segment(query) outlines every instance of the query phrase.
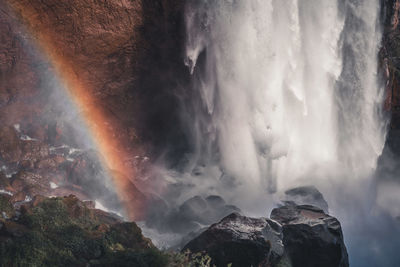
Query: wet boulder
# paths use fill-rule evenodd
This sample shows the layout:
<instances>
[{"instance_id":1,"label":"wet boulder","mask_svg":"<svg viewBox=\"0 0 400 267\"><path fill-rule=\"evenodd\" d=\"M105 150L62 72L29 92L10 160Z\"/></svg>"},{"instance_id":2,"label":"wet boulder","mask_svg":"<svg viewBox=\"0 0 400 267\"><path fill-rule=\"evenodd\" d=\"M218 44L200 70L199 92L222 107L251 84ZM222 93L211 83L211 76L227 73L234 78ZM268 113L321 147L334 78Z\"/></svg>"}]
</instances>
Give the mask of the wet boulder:
<instances>
[{"instance_id":1,"label":"wet boulder","mask_svg":"<svg viewBox=\"0 0 400 267\"><path fill-rule=\"evenodd\" d=\"M287 205L274 209L271 214L271 219L277 221L282 224L283 234L283 242L285 250L289 257L293 267L318 267L322 266L327 267L345 267L349 266L347 251L344 242L343 235L340 223L337 219L325 213L319 208L308 205Z\"/></svg>"},{"instance_id":2,"label":"wet boulder","mask_svg":"<svg viewBox=\"0 0 400 267\"><path fill-rule=\"evenodd\" d=\"M183 250L189 250L196 253L205 251L212 259L212 263L219 267L226 266L230 263L232 267L269 266L275 266L281 259L284 252L284 248L282 242L282 230L279 224L271 220L264 218L251 218L243 216L238 213L233 213L226 217L219 222L210 227L196 238L188 243Z\"/></svg>"}]
</instances>

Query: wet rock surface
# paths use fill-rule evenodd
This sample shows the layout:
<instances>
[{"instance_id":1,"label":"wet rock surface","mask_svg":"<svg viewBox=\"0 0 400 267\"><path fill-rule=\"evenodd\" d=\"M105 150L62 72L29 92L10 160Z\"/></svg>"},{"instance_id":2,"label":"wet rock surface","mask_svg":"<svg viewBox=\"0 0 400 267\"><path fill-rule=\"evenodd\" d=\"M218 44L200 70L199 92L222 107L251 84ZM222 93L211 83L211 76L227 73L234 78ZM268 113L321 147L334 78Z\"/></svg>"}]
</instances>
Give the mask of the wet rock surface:
<instances>
[{"instance_id":1,"label":"wet rock surface","mask_svg":"<svg viewBox=\"0 0 400 267\"><path fill-rule=\"evenodd\" d=\"M26 137L14 127L4 127L0 129L0 170L0 189L13 195L12 200L14 202L21 201L27 197L31 198L39 194L45 196L62 196L72 194L78 195L82 199L100 199L116 206L117 200L113 199L104 182L106 179L103 167L100 164L99 157L96 153L70 147L66 145L58 146L53 146L43 141Z\"/></svg>"},{"instance_id":2,"label":"wet rock surface","mask_svg":"<svg viewBox=\"0 0 400 267\"><path fill-rule=\"evenodd\" d=\"M337 219L326 214L319 208L308 205L287 205L274 209L271 213L271 218L282 225L283 235L283 243L286 251L291 261L293 267L300 267L304 266L315 267L319 266L334 267L342 267L349 266L347 251L344 242L341 226Z\"/></svg>"},{"instance_id":3,"label":"wet rock surface","mask_svg":"<svg viewBox=\"0 0 400 267\"><path fill-rule=\"evenodd\" d=\"M234 266L283 266L302 267L307 266L311 267L324 266L341 267L349 266L347 253L340 224L337 219L326 214L319 208L308 205L287 204L273 210L271 214L271 219L261 218L256 219L243 216L237 213L233 213L210 227L197 237L188 243L183 249L195 252L205 251L217 266L226 266L230 264Z\"/></svg>"},{"instance_id":4,"label":"wet rock surface","mask_svg":"<svg viewBox=\"0 0 400 267\"><path fill-rule=\"evenodd\" d=\"M193 252L206 251L211 258L216 266L226 266L231 263L233 267L262 266L275 266L283 254L282 234L282 230L280 225L273 221L265 218L251 218L243 216L237 213L233 213L222 220L218 223L213 225L199 236L187 244L184 248Z\"/></svg>"}]
</instances>

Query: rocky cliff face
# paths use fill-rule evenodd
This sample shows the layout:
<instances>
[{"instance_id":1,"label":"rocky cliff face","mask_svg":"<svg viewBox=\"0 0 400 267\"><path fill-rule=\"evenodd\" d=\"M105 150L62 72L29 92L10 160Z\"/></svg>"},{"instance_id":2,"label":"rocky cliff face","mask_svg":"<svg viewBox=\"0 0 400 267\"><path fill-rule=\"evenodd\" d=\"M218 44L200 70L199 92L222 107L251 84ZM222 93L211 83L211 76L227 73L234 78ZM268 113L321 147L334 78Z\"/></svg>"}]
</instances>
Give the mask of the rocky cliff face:
<instances>
[{"instance_id":1,"label":"rocky cliff face","mask_svg":"<svg viewBox=\"0 0 400 267\"><path fill-rule=\"evenodd\" d=\"M0 97L0 117L2 124L10 133L2 131L7 138L1 140L0 149L4 152L0 158L0 163L6 176L22 170L36 169L38 156L33 147L31 161L19 158L22 154L20 138L29 138L31 142L22 142L25 150L29 149L27 143L46 147L54 152L61 147L69 147L79 153L85 146L75 128L76 118L82 117L79 112L67 105L68 91L60 87L65 84L67 88L69 80L78 81L85 91L85 97L90 98L86 108L94 108L102 114L101 127L125 153L120 153L120 161L136 172L141 172L148 156L160 155L172 140L184 140L179 128L169 127L178 117L178 109L173 92L188 79L181 54L183 44L183 0L165 0L147 1L133 0L125 1L113 0L106 3L90 0L77 0L65 2L32 0L20 1L0 1ZM55 168L62 180L68 180L80 188L85 176L96 176L92 173L82 176L83 172L57 171L65 166L62 159ZM83 162L73 157L64 158L65 162L74 165L79 169ZM134 185L128 185L128 194L140 195ZM18 129L18 134L12 133L12 128ZM53 76L58 76L59 80L55 80ZM13 134L19 137L12 139ZM90 180L83 183L89 185ZM134 199L128 201L143 201ZM51 160L40 156L44 160Z\"/></svg>"},{"instance_id":2,"label":"rocky cliff face","mask_svg":"<svg viewBox=\"0 0 400 267\"><path fill-rule=\"evenodd\" d=\"M391 112L392 117L390 127L391 130L395 131L399 129L400 91L399 83L400 79L399 73L400 65L399 57L400 53L399 47L400 37L399 19L400 13L400 2L396 0L381 0L381 19L383 23L383 30L382 47L380 55L382 71L386 88L386 94L385 109Z\"/></svg>"},{"instance_id":3,"label":"rocky cliff face","mask_svg":"<svg viewBox=\"0 0 400 267\"><path fill-rule=\"evenodd\" d=\"M381 70L386 87L386 96L385 107L390 117L390 123L388 129L385 146L381 156L378 161L378 165L376 174L377 180L376 198L379 205L394 217L400 216L400 210L396 208L399 204L397 191L400 187L398 176L400 169L400 99L400 48L400 27L399 23L400 15L400 1L396 0L381 0L381 17L383 25L382 47L380 55L381 63Z\"/></svg>"},{"instance_id":4,"label":"rocky cliff face","mask_svg":"<svg viewBox=\"0 0 400 267\"><path fill-rule=\"evenodd\" d=\"M11 125L19 122L22 130L35 132L33 137L50 138L44 133L50 127L62 128L64 123L56 121L41 123L51 99L46 99L45 91L46 83L43 79L43 74L53 68L60 68L61 75L71 76L80 81L93 99L93 104L102 111L104 122L115 137L134 154L140 154L137 142L140 134L145 139L151 139L144 124L148 119L157 120L157 113L167 111L171 113L171 106L154 109L152 105L163 105L168 89L177 85L178 80L175 75L180 72L185 73L180 54L183 41L182 20L183 1L174 0L162 1L109 1L105 3L89 0L76 0L67 2L29 0L25 1L2 1L0 6L1 40L0 54L1 68L0 72L2 89L0 93L1 117L5 123ZM165 127L168 122L160 121L158 127ZM151 99L151 95L157 95L158 99ZM46 63L46 59L50 59L50 65ZM40 125L28 125L34 123Z\"/></svg>"},{"instance_id":5,"label":"rocky cliff face","mask_svg":"<svg viewBox=\"0 0 400 267\"><path fill-rule=\"evenodd\" d=\"M93 104L103 111L105 123L109 123L109 130L113 132L114 136L126 142L131 141L135 138L133 127L132 116L123 115L125 111L132 115L136 106L132 94L128 92L132 87L137 69L140 47L144 45L138 30L142 25L142 15L140 3L136 1L117 1L104 4L90 1L75 1L64 3L57 1L52 3L40 1L7 1L7 6L3 5L3 20L12 30L2 33L2 38L7 40L7 47L13 47L14 55L7 55L8 61L15 59L18 54L30 53L38 56L24 58L25 68L32 72L36 72L36 75L32 74L22 86L13 87L18 91L13 94L31 98L42 94L47 81L34 82L40 80L45 72L55 68L62 68L58 71L61 75L73 76L82 83L89 95L93 97ZM3 73L12 73L19 79L23 71L19 68L15 68L12 63L8 62L8 69ZM42 120L43 115L33 111L31 116L37 116ZM45 65L47 59L51 64L38 69L37 64ZM24 43L12 43L14 39L24 39ZM37 106L50 99L39 99ZM56 127L62 127L62 122L55 121ZM14 121L21 122L21 117L13 117ZM25 105L35 107L34 103L24 103ZM36 91L36 95L27 95L24 91L32 94ZM25 124L21 124L22 130L26 128Z\"/></svg>"}]
</instances>

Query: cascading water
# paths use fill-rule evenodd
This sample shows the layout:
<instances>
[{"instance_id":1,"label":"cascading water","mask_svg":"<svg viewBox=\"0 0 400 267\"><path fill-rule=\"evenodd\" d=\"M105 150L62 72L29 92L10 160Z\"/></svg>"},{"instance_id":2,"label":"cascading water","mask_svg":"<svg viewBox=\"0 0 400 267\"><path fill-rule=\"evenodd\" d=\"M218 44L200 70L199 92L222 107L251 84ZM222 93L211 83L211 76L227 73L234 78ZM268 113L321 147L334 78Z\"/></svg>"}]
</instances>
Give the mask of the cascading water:
<instances>
[{"instance_id":1,"label":"cascading water","mask_svg":"<svg viewBox=\"0 0 400 267\"><path fill-rule=\"evenodd\" d=\"M247 187L266 188L271 192L293 186L299 183L309 183L311 179L332 178L351 179L368 177L373 170L384 145L385 120L380 114L384 90L379 86L377 72L377 56L381 38L379 22L379 0L350 0L346 1L296 0L244 1L230 0L222 1L210 0L196 1L189 1L186 12L187 30L187 64L193 76L194 86L201 96L203 111L198 113L206 116L197 115L198 121L196 136L198 145L206 143L218 147L218 161L224 171Z\"/></svg>"}]
</instances>

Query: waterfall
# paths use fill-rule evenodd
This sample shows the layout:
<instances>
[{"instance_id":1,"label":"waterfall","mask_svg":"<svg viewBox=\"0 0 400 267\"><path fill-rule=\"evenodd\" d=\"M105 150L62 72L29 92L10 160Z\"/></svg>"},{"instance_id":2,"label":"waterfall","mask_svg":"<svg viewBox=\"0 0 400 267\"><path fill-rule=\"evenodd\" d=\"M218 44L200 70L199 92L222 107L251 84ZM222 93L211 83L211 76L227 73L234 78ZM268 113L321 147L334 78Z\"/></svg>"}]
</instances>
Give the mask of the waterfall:
<instances>
[{"instance_id":1,"label":"waterfall","mask_svg":"<svg viewBox=\"0 0 400 267\"><path fill-rule=\"evenodd\" d=\"M381 38L378 0L345 0L341 1L325 0L189 0L186 7L186 63L192 75L193 89L200 95L194 116L193 137L197 153L195 159L197 163L217 162L224 173L246 188L262 188L272 193L295 185L323 179L344 180L364 179L372 174L384 145L386 124L382 111L384 90L379 82L377 61Z\"/></svg>"}]
</instances>

